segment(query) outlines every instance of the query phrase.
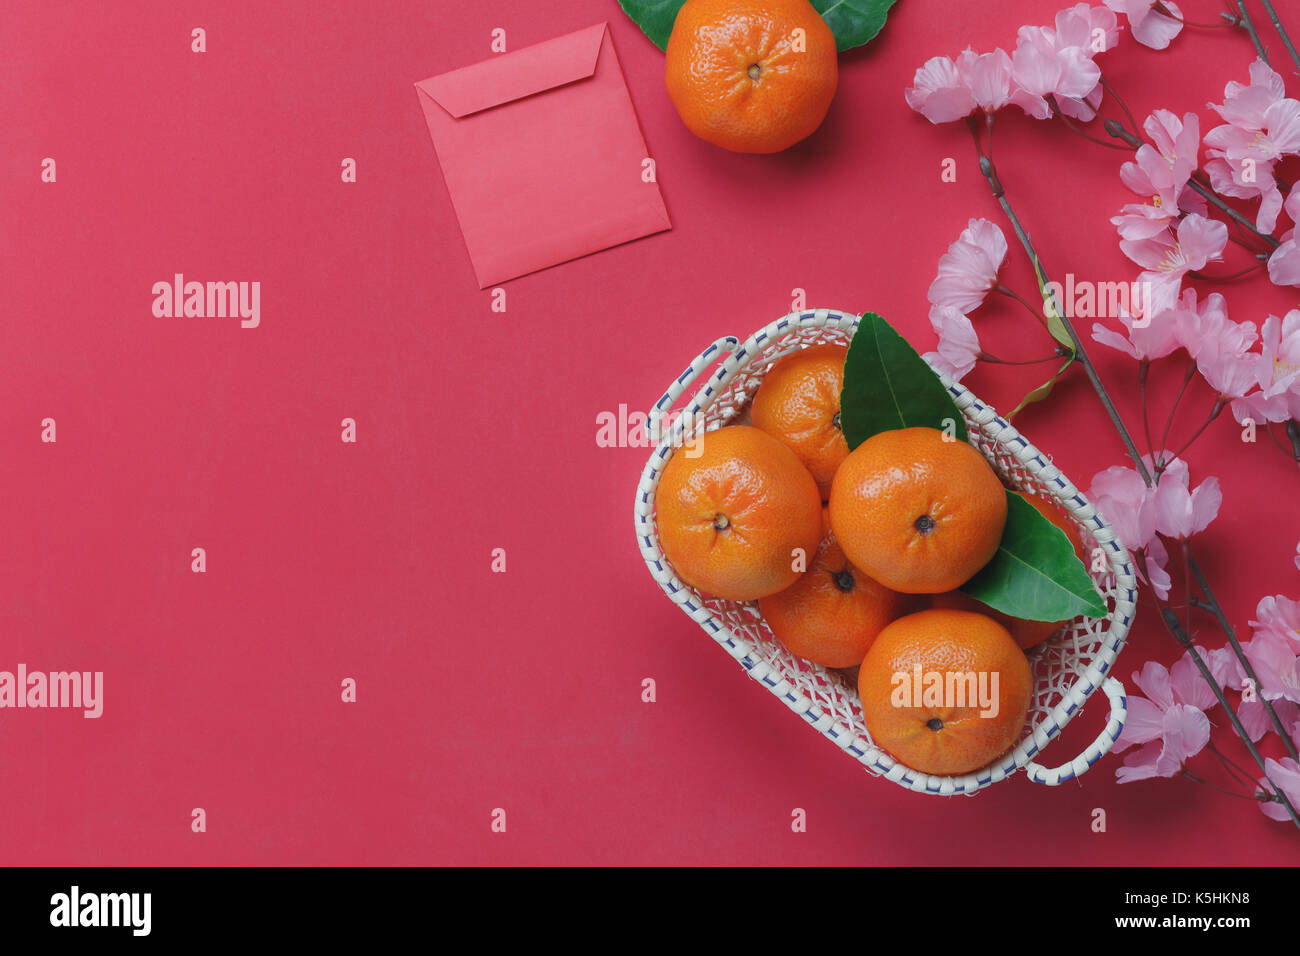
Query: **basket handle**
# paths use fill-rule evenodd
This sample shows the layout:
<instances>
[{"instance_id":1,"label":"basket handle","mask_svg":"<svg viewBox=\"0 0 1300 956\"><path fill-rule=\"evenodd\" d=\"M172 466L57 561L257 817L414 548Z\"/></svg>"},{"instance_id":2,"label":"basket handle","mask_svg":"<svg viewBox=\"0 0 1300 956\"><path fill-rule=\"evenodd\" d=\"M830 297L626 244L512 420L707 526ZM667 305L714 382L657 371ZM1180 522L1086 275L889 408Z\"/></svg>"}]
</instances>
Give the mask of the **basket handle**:
<instances>
[{"instance_id":1,"label":"basket handle","mask_svg":"<svg viewBox=\"0 0 1300 956\"><path fill-rule=\"evenodd\" d=\"M739 348L740 340L734 336L726 336L716 340L702 352L685 370L655 404L650 413L650 420L655 421L657 416L665 413L672 407L704 370L714 363L721 353L732 354Z\"/></svg>"},{"instance_id":2,"label":"basket handle","mask_svg":"<svg viewBox=\"0 0 1300 956\"><path fill-rule=\"evenodd\" d=\"M1127 703L1123 685L1112 677L1106 679L1100 686L1110 700L1110 714L1106 726L1095 740L1082 753L1066 764L1050 769L1032 761L1026 765L1025 769L1030 781L1048 786L1055 786L1080 776L1093 766L1099 758L1110 751L1123 728L1127 714Z\"/></svg>"}]
</instances>

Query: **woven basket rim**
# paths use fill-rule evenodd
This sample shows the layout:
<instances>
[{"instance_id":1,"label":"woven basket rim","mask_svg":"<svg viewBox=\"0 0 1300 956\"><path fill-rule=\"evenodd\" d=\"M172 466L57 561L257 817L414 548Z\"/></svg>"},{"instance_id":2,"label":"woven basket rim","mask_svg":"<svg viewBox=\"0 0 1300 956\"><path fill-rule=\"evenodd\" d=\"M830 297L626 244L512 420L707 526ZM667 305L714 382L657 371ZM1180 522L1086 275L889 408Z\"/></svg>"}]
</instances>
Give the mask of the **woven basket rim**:
<instances>
[{"instance_id":1,"label":"woven basket rim","mask_svg":"<svg viewBox=\"0 0 1300 956\"><path fill-rule=\"evenodd\" d=\"M837 724L810 697L797 698L780 674L758 659L757 646L745 635L736 633L680 580L659 548L653 520L654 493L664 465L680 443L687 417L706 413L736 375L746 370L772 342L822 328L853 335L860 320L856 314L836 309L805 309L776 319L742 342L735 336L724 336L705 349L654 405L651 416L666 414L677 405L697 377L717 362L717 367L686 402L683 413L664 433L644 466L638 485L634 515L639 547L652 575L671 600L740 662L750 675L873 773L917 792L947 795L976 792L1025 768L1035 782L1055 785L1083 774L1112 747L1123 726L1126 707L1122 688L1109 674L1127 636L1135 610L1136 582L1129 554L1110 527L1078 489L1038 449L967 388L936 372L971 427L979 427L988 441L994 442L1045 486L1106 553L1110 573L1114 573L1114 607L1106 617L1106 640L1085 670L1076 673L1060 701L1011 750L987 766L968 774L949 776L925 774L907 767L841 722ZM1111 702L1111 716L1100 736L1077 757L1056 769L1043 768L1032 759L1057 736L1099 687ZM790 351L803 347L796 341Z\"/></svg>"}]
</instances>

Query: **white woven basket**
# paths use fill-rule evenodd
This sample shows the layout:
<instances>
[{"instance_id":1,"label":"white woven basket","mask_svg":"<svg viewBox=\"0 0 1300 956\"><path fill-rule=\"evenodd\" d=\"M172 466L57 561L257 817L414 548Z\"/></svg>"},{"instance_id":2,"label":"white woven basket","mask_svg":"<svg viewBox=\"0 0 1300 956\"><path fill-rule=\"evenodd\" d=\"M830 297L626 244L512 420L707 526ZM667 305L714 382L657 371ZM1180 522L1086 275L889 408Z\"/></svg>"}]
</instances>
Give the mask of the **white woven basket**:
<instances>
[{"instance_id":1,"label":"white woven basket","mask_svg":"<svg viewBox=\"0 0 1300 956\"><path fill-rule=\"evenodd\" d=\"M794 656L772 635L754 602L736 602L706 597L680 580L661 551L655 521L655 493L664 465L692 429L714 430L739 419L770 366L789 353L820 343L848 344L858 325L858 316L836 310L818 309L788 314L741 343L735 336L719 339L698 356L661 397L650 414L651 422L663 422L696 377L716 363L717 367L671 425L664 425L661 440L644 468L636 493L635 520L638 543L651 573L669 597L744 667L748 674L869 771L914 791L942 795L971 794L1024 768L1032 781L1053 786L1081 775L1111 749L1125 722L1126 702L1122 685L1108 674L1126 639L1135 610L1136 584L1129 555L1112 530L1073 484L1013 427L961 385L939 375L967 422L970 441L1015 489L1052 497L1076 520L1088 551L1101 547L1110 569L1093 577L1110 610L1104 619L1077 618L1028 653L1036 685L1024 729L1015 747L992 764L961 777L930 775L908 768L874 745L863 721L857 690L849 676ZM1099 686L1110 700L1110 717L1104 730L1082 753L1063 765L1048 769L1032 759L1055 737Z\"/></svg>"}]
</instances>

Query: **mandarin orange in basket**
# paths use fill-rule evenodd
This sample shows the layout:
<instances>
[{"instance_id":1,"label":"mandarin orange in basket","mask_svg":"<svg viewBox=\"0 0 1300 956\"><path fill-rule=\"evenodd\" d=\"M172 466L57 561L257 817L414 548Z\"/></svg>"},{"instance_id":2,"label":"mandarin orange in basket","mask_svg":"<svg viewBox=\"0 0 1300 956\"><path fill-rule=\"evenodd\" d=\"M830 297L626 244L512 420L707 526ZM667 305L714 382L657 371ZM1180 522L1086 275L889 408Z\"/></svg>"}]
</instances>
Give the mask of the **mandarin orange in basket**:
<instances>
[{"instance_id":1,"label":"mandarin orange in basket","mask_svg":"<svg viewBox=\"0 0 1300 956\"><path fill-rule=\"evenodd\" d=\"M884 586L900 592L935 594L956 589L982 568L995 555L1007 518L1006 492L991 466L975 448L963 441L947 440L944 433L933 428L915 427L878 432L854 449L835 473L829 503L830 521L838 541L851 562Z\"/></svg>"},{"instance_id":2,"label":"mandarin orange in basket","mask_svg":"<svg viewBox=\"0 0 1300 956\"><path fill-rule=\"evenodd\" d=\"M796 548L805 556L813 554L821 538L822 508L816 481L791 450L761 429L737 424L705 433L698 439L696 458L688 446L676 451L665 466L656 494L656 522L663 552L682 581L702 591L730 600L756 600L791 586L802 573L796 569Z\"/></svg>"},{"instance_id":3,"label":"mandarin orange in basket","mask_svg":"<svg viewBox=\"0 0 1300 956\"><path fill-rule=\"evenodd\" d=\"M823 530L823 537L806 570L792 586L759 601L760 611L774 634L792 654L827 667L844 668L859 666L871 644L884 627L912 607L916 599L887 589L848 563L827 524Z\"/></svg>"},{"instance_id":4,"label":"mandarin orange in basket","mask_svg":"<svg viewBox=\"0 0 1300 956\"><path fill-rule=\"evenodd\" d=\"M1055 633L1066 621L1048 622L1015 618L993 609L961 591L951 591L932 596L931 607L967 610L988 615L1008 630L1012 637L1022 649L1027 650L1041 643ZM1038 496L1024 495L1025 499L1069 537L1080 560L1084 559L1083 549L1078 538L1077 530L1058 508Z\"/></svg>"},{"instance_id":5,"label":"mandarin orange in basket","mask_svg":"<svg viewBox=\"0 0 1300 956\"><path fill-rule=\"evenodd\" d=\"M840 425L840 401L847 347L829 344L812 346L780 359L767 373L752 402L750 414L750 423L779 439L792 449L813 475L825 500L828 496L835 471L848 454L848 447Z\"/></svg>"},{"instance_id":6,"label":"mandarin orange in basket","mask_svg":"<svg viewBox=\"0 0 1300 956\"><path fill-rule=\"evenodd\" d=\"M884 628L870 648L860 669L858 683L864 720L874 742L906 766L925 773L940 775L964 774L980 769L1004 754L1020 736L1031 700L1033 679L1026 657L1005 629L987 616L959 610L926 610L899 618Z\"/></svg>"},{"instance_id":7,"label":"mandarin orange in basket","mask_svg":"<svg viewBox=\"0 0 1300 956\"><path fill-rule=\"evenodd\" d=\"M774 153L807 137L823 122L838 83L836 38L809 0L686 0L677 14L666 49L665 79L669 95L686 126L696 135L713 144L741 153Z\"/></svg>"}]
</instances>

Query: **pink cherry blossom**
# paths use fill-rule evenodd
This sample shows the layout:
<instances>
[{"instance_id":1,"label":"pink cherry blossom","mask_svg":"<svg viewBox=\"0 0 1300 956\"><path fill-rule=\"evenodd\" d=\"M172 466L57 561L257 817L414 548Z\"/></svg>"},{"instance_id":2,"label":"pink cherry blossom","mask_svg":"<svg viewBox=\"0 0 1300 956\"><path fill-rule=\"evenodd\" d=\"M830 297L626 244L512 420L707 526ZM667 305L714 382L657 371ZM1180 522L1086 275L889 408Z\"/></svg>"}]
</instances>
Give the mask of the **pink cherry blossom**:
<instances>
[{"instance_id":1,"label":"pink cherry blossom","mask_svg":"<svg viewBox=\"0 0 1300 956\"><path fill-rule=\"evenodd\" d=\"M1245 85L1233 81L1226 84L1223 104L1209 104L1227 122L1206 133L1207 161L1204 167L1215 190L1227 197L1261 200L1255 224L1262 232L1272 232L1284 201L1274 176L1274 165L1279 158L1300 150L1300 101L1286 99L1282 78L1260 59L1250 66L1251 84Z\"/></svg>"},{"instance_id":2,"label":"pink cherry blossom","mask_svg":"<svg viewBox=\"0 0 1300 956\"><path fill-rule=\"evenodd\" d=\"M1139 579L1146 581L1160 600L1167 600L1172 586L1172 580L1166 569L1169 557L1167 550L1159 537L1153 537L1142 553L1143 565L1136 570Z\"/></svg>"},{"instance_id":3,"label":"pink cherry blossom","mask_svg":"<svg viewBox=\"0 0 1300 956\"><path fill-rule=\"evenodd\" d=\"M969 49L962 52L955 61L946 57L933 57L915 72L912 86L905 91L905 99L909 106L936 124L962 119L979 110L992 114L1006 105L1018 105L1028 113L1037 108L1032 97L1025 93L1013 79L1012 58L1000 47L991 53L977 54Z\"/></svg>"},{"instance_id":4,"label":"pink cherry blossom","mask_svg":"<svg viewBox=\"0 0 1300 956\"><path fill-rule=\"evenodd\" d=\"M963 76L970 88L977 106L989 113L996 111L1009 103L1017 89L1012 78L1012 62L1010 56L999 47L991 53L975 55L969 50L963 52L957 63L959 72Z\"/></svg>"},{"instance_id":5,"label":"pink cherry blossom","mask_svg":"<svg viewBox=\"0 0 1300 956\"><path fill-rule=\"evenodd\" d=\"M1257 742L1266 735L1277 731L1272 718L1261 699L1257 695L1256 699L1239 701L1236 708L1238 717L1251 740ZM1279 699L1270 702L1274 712L1284 728L1291 728L1293 736L1300 730L1300 706L1287 699ZM1245 685L1243 681L1233 689L1240 689Z\"/></svg>"},{"instance_id":6,"label":"pink cherry blossom","mask_svg":"<svg viewBox=\"0 0 1300 956\"><path fill-rule=\"evenodd\" d=\"M1194 290L1185 290L1175 311L1175 322L1179 341L1196 361L1198 370L1224 402L1240 399L1258 385L1260 354L1248 351L1258 338L1254 322L1236 323L1228 317L1224 297L1214 292L1197 306ZM1236 415L1246 406L1233 406Z\"/></svg>"},{"instance_id":7,"label":"pink cherry blossom","mask_svg":"<svg viewBox=\"0 0 1300 956\"><path fill-rule=\"evenodd\" d=\"M1237 691L1242 689L1245 675L1240 662L1233 649L1229 646L1223 647L1201 652L1209 670L1222 688Z\"/></svg>"},{"instance_id":8,"label":"pink cherry blossom","mask_svg":"<svg viewBox=\"0 0 1300 956\"><path fill-rule=\"evenodd\" d=\"M1229 402L1246 397L1258 386L1261 357L1259 353L1247 351L1256 339L1254 323L1236 323L1227 319L1223 325L1206 327L1196 342L1185 337L1184 341L1190 353L1194 350L1197 370L1216 393L1221 401Z\"/></svg>"},{"instance_id":9,"label":"pink cherry blossom","mask_svg":"<svg viewBox=\"0 0 1300 956\"><path fill-rule=\"evenodd\" d=\"M1222 496L1217 477L1207 477L1194 491L1190 490L1188 465L1180 459L1174 458L1166 464L1151 496L1154 523L1157 531L1175 539L1185 539L1205 529L1217 515L1222 502Z\"/></svg>"},{"instance_id":10,"label":"pink cherry blossom","mask_svg":"<svg viewBox=\"0 0 1300 956\"><path fill-rule=\"evenodd\" d=\"M998 273L1006 257L1008 249L1005 236L997 225L985 219L971 219L959 237L939 260L937 274L928 291L928 299L933 306L950 306L964 315L974 311L984 300L988 293L998 283Z\"/></svg>"},{"instance_id":11,"label":"pink cherry blossom","mask_svg":"<svg viewBox=\"0 0 1300 956\"><path fill-rule=\"evenodd\" d=\"M932 366L942 371L955 381L959 381L973 369L980 350L980 345L976 331L967 316L952 306L933 306L930 312L930 323L939 337L938 351L924 355Z\"/></svg>"},{"instance_id":12,"label":"pink cherry blossom","mask_svg":"<svg viewBox=\"0 0 1300 956\"><path fill-rule=\"evenodd\" d=\"M1171 0L1164 0L1162 6L1174 16L1166 16L1155 11L1153 0L1105 0L1105 5L1112 10L1126 15L1135 41L1152 49L1165 49L1182 30L1181 9Z\"/></svg>"},{"instance_id":13,"label":"pink cherry blossom","mask_svg":"<svg viewBox=\"0 0 1300 956\"><path fill-rule=\"evenodd\" d=\"M1111 218L1111 223L1115 225L1119 234L1122 239L1136 240L1149 239L1166 231L1179 217L1182 211L1176 206L1165 205L1162 199L1160 204L1154 205L1132 203L1123 205L1120 215Z\"/></svg>"},{"instance_id":14,"label":"pink cherry blossom","mask_svg":"<svg viewBox=\"0 0 1300 956\"><path fill-rule=\"evenodd\" d=\"M1223 105L1209 104L1228 123L1242 128L1258 130L1263 129L1265 111L1270 106L1286 97L1283 79L1261 59L1257 58L1249 68L1250 82L1247 86L1233 80L1226 84Z\"/></svg>"},{"instance_id":15,"label":"pink cherry blossom","mask_svg":"<svg viewBox=\"0 0 1300 956\"><path fill-rule=\"evenodd\" d=\"M1255 218L1256 229L1264 233L1271 233L1276 225L1277 217L1283 205L1283 198L1273 174L1272 164L1253 168L1248 165L1234 165L1217 156L1218 150L1208 150L1204 169L1209 177L1214 190L1224 196L1245 199L1257 199L1261 202ZM1254 178L1247 180L1248 175Z\"/></svg>"},{"instance_id":16,"label":"pink cherry blossom","mask_svg":"<svg viewBox=\"0 0 1300 956\"><path fill-rule=\"evenodd\" d=\"M1260 389L1232 402L1232 412L1240 423L1248 418L1254 421L1283 422L1300 416L1300 310L1291 310L1283 319L1271 315L1265 320L1261 333L1261 351L1256 368L1256 382Z\"/></svg>"},{"instance_id":17,"label":"pink cherry blossom","mask_svg":"<svg viewBox=\"0 0 1300 956\"><path fill-rule=\"evenodd\" d=\"M1113 11L1104 6L1093 6L1082 2L1058 12L1054 20L1056 31L1055 43L1061 48L1079 48L1090 58L1112 49L1117 45L1119 37L1117 17ZM1096 36L1099 29L1102 36Z\"/></svg>"},{"instance_id":18,"label":"pink cherry blossom","mask_svg":"<svg viewBox=\"0 0 1300 956\"><path fill-rule=\"evenodd\" d=\"M1257 164L1256 171L1262 171L1263 164L1271 164L1284 157L1300 153L1300 101L1288 98L1282 98L1270 103L1259 117L1257 126L1253 116L1244 124L1229 122L1215 127L1205 134L1205 144L1232 165L1239 166L1242 160L1251 159Z\"/></svg>"},{"instance_id":19,"label":"pink cherry blossom","mask_svg":"<svg viewBox=\"0 0 1300 956\"><path fill-rule=\"evenodd\" d=\"M1255 352L1242 353L1215 347L1202 349L1196 360L1197 370L1203 378L1215 391L1221 401L1235 404L1235 400L1245 399L1249 401L1252 390L1256 390L1261 356ZM1233 408L1234 416L1238 409Z\"/></svg>"},{"instance_id":20,"label":"pink cherry blossom","mask_svg":"<svg viewBox=\"0 0 1300 956\"><path fill-rule=\"evenodd\" d=\"M1300 653L1300 603L1279 594L1262 598L1257 604L1256 619L1248 621L1255 634L1271 634L1291 644L1296 651Z\"/></svg>"},{"instance_id":21,"label":"pink cherry blossom","mask_svg":"<svg viewBox=\"0 0 1300 956\"><path fill-rule=\"evenodd\" d=\"M1101 73L1086 50L1078 46L1064 45L1058 33L1049 27L1020 27L1013 62L1013 80L1029 96L1024 108L1028 114L1040 119L1050 115L1050 108L1045 98L1050 95L1055 98L1063 113L1087 121L1095 116L1096 104L1087 99L1098 89Z\"/></svg>"},{"instance_id":22,"label":"pink cherry blossom","mask_svg":"<svg viewBox=\"0 0 1300 956\"><path fill-rule=\"evenodd\" d=\"M1257 793L1273 795L1275 787L1283 791L1293 808L1300 809L1300 763L1288 757L1277 760L1268 757L1264 762L1266 777L1259 780ZM1285 807L1278 802L1260 802L1260 808L1264 815L1275 821L1285 822L1291 819Z\"/></svg>"},{"instance_id":23,"label":"pink cherry blossom","mask_svg":"<svg viewBox=\"0 0 1300 956\"><path fill-rule=\"evenodd\" d=\"M1281 243L1268 258L1268 270L1270 279L1274 284L1284 286L1300 286L1300 244L1296 240L1296 230L1292 228L1283 234ZM1293 190L1284 203L1283 208L1293 223L1300 222L1300 190Z\"/></svg>"},{"instance_id":24,"label":"pink cherry blossom","mask_svg":"<svg viewBox=\"0 0 1300 956\"><path fill-rule=\"evenodd\" d=\"M1219 260L1228 240L1228 230L1224 223L1196 214L1188 214L1178 223L1176 236L1164 232L1149 239L1121 240L1120 245L1125 254L1145 270L1139 277L1139 281L1148 282L1151 293L1148 305L1153 314L1174 306L1179 294L1183 277L1190 271L1200 270L1210 261Z\"/></svg>"},{"instance_id":25,"label":"pink cherry blossom","mask_svg":"<svg viewBox=\"0 0 1300 956\"><path fill-rule=\"evenodd\" d=\"M1284 637L1271 632L1259 632L1244 648L1247 657L1259 680L1258 692L1265 700L1274 701L1283 698L1300 704L1300 662L1294 645Z\"/></svg>"},{"instance_id":26,"label":"pink cherry blossom","mask_svg":"<svg viewBox=\"0 0 1300 956\"><path fill-rule=\"evenodd\" d=\"M1144 549L1155 535L1155 516L1151 504L1149 489L1135 469L1119 466L1113 466L1097 473L1093 478L1088 493L1088 498L1111 526L1122 543L1131 550Z\"/></svg>"},{"instance_id":27,"label":"pink cherry blossom","mask_svg":"<svg viewBox=\"0 0 1300 956\"><path fill-rule=\"evenodd\" d=\"M1197 708L1203 711L1211 709L1219 702L1214 690L1201 675L1200 671L1194 662L1190 652L1186 652L1169 668L1171 689L1175 698L1180 702ZM1210 670L1204 649L1198 647L1197 652ZM1212 668L1210 676L1214 676Z\"/></svg>"},{"instance_id":28,"label":"pink cherry blossom","mask_svg":"<svg viewBox=\"0 0 1300 956\"><path fill-rule=\"evenodd\" d=\"M1270 279L1276 286L1300 286L1300 245L1294 241L1294 230L1292 230L1270 256L1267 267Z\"/></svg>"},{"instance_id":29,"label":"pink cherry blossom","mask_svg":"<svg viewBox=\"0 0 1300 956\"><path fill-rule=\"evenodd\" d=\"M1144 122L1144 128L1154 145L1144 143L1137 151L1134 162L1125 163L1120 170L1121 179L1130 190L1151 199L1151 203L1141 206L1131 205L1123 207L1126 214L1112 219L1124 239L1144 239L1159 234L1161 224L1169 224L1184 211L1205 215L1205 200L1186 184L1199 163L1199 119L1195 113L1188 113L1181 119L1167 110L1156 110Z\"/></svg>"},{"instance_id":30,"label":"pink cherry blossom","mask_svg":"<svg viewBox=\"0 0 1300 956\"><path fill-rule=\"evenodd\" d=\"M905 98L909 107L925 116L933 125L962 119L974 112L977 106L969 86L961 76L954 61L948 57L934 57L918 68L914 76L913 85L905 91Z\"/></svg>"},{"instance_id":31,"label":"pink cherry blossom","mask_svg":"<svg viewBox=\"0 0 1300 956\"><path fill-rule=\"evenodd\" d=\"M1093 324L1092 337L1095 341L1124 352L1137 360L1151 360L1164 357L1182 347L1176 309L1166 309L1144 324L1138 324L1141 317L1135 317L1122 307L1118 317L1125 329L1125 335L1099 324Z\"/></svg>"},{"instance_id":32,"label":"pink cherry blossom","mask_svg":"<svg viewBox=\"0 0 1300 956\"><path fill-rule=\"evenodd\" d=\"M1207 347L1225 351L1245 352L1256 341L1254 323L1237 323L1229 319L1224 297L1219 293L1211 293L1199 304L1195 290L1189 289L1183 292L1173 314L1179 340L1190 356L1196 359Z\"/></svg>"},{"instance_id":33,"label":"pink cherry blossom","mask_svg":"<svg viewBox=\"0 0 1300 956\"><path fill-rule=\"evenodd\" d=\"M1147 662L1141 671L1133 674L1132 679L1148 697L1132 695L1128 698L1128 717L1114 748L1117 752L1134 745L1145 745L1125 759L1124 766L1117 771L1117 781L1123 783L1159 776L1170 777L1181 771L1184 762L1201 751L1209 741L1210 729L1209 720L1197 702L1204 701L1207 687L1192 666L1183 666L1172 672L1156 662Z\"/></svg>"}]
</instances>

